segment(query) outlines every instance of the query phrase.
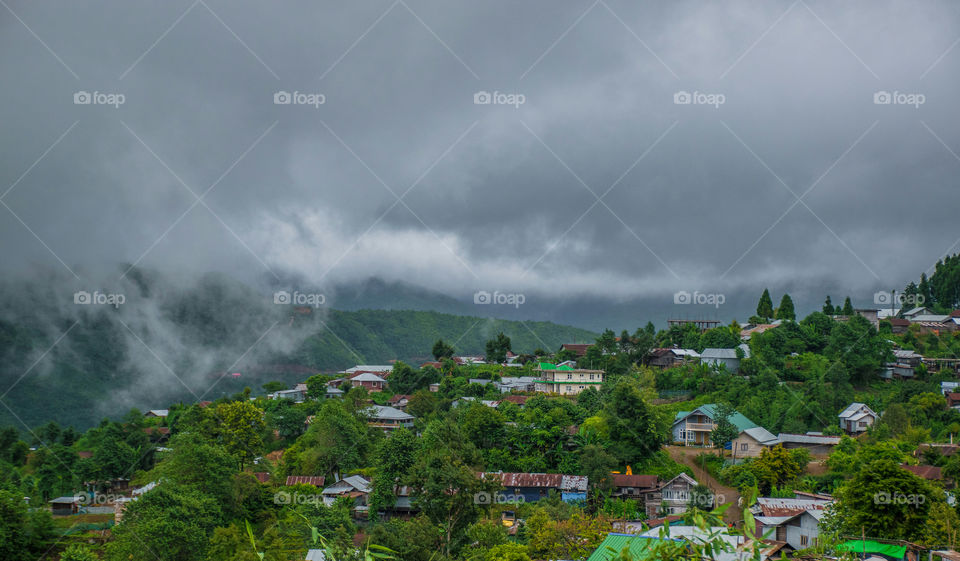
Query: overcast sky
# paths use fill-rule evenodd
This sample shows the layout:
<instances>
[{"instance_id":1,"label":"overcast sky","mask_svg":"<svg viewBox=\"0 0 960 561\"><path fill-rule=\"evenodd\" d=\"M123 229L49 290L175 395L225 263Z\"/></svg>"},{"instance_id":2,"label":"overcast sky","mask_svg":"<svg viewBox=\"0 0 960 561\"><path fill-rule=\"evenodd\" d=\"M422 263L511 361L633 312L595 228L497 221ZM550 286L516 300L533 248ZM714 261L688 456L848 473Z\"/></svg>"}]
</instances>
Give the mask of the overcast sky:
<instances>
[{"instance_id":1,"label":"overcast sky","mask_svg":"<svg viewBox=\"0 0 960 561\"><path fill-rule=\"evenodd\" d=\"M7 273L53 269L82 278L125 261L170 272L223 271L253 279L298 273L318 284L376 277L403 280L460 296L477 290L537 291L556 296L661 297L679 290L734 291L746 287L834 286L857 294L902 286L949 251L957 252L960 161L960 4L953 2L753 2L503 1L249 2L244 0L68 2L5 1L0 8L0 196L0 264ZM291 104L274 103L277 92L301 93Z\"/></svg>"}]
</instances>

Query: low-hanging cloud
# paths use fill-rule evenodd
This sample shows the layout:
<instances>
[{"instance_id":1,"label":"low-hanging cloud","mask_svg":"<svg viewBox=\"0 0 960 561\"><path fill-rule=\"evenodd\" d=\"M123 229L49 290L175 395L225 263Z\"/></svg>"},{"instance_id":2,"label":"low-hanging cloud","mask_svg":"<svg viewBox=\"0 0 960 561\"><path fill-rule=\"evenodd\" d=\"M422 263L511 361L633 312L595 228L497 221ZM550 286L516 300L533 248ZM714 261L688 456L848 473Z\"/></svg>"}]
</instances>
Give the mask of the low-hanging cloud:
<instances>
[{"instance_id":1,"label":"low-hanging cloud","mask_svg":"<svg viewBox=\"0 0 960 561\"><path fill-rule=\"evenodd\" d=\"M399 279L458 295L491 285L561 297L644 298L690 287L741 289L802 283L860 291L903 286L955 245L953 206L960 142L954 96L960 61L958 11L950 4L788 2L708 4L694 2L642 5L627 2L458 4L412 0L399 2L309 2L97 3L98 9L70 2L46 12L34 3L11 2L0 44L8 86L1 94L2 139L0 249L7 272L30 271L35 267L114 270L116 263L135 263L170 273L222 271L249 279L297 274L314 282ZM73 103L79 91L124 95L122 106ZM322 105L274 104L280 92L323 95ZM523 96L523 104L474 103L477 92ZM923 105L900 104L898 94L923 94Z\"/></svg>"}]
</instances>

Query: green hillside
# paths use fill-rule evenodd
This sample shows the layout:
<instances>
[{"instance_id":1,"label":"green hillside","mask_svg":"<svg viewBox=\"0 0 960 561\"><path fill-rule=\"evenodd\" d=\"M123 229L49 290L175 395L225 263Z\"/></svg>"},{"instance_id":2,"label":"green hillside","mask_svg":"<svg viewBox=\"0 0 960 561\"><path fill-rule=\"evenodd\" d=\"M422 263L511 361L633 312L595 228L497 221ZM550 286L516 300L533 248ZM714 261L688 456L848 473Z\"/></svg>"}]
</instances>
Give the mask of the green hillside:
<instances>
[{"instance_id":1,"label":"green hillside","mask_svg":"<svg viewBox=\"0 0 960 561\"><path fill-rule=\"evenodd\" d=\"M293 384L318 371L332 372L358 364L383 364L396 359L414 363L427 359L435 339L441 338L454 345L458 354L483 354L486 341L502 331L511 338L515 352L531 352L537 348L555 349L565 342L593 340L597 335L586 330L544 322L519 322L418 311L303 309L273 304L272 298L221 275L211 275L187 287L174 287L162 279L139 274L122 289L128 299L122 307L72 305L72 292L41 285L15 287L7 285L0 294L0 400L10 408L0 406L0 423L34 427L52 419L79 428L91 426L107 415L114 417L130 408L162 408L175 401L211 400L249 386L257 393L266 381L278 380Z\"/></svg>"}]
</instances>

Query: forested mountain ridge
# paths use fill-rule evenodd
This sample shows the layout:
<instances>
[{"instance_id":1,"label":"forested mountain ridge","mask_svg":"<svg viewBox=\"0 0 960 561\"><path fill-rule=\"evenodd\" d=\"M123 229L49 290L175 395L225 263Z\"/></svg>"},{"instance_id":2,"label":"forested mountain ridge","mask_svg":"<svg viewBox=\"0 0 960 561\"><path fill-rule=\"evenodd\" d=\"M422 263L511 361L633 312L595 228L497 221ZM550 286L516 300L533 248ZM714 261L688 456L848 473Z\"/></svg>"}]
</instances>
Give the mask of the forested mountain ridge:
<instances>
[{"instance_id":1,"label":"forested mountain ridge","mask_svg":"<svg viewBox=\"0 0 960 561\"><path fill-rule=\"evenodd\" d=\"M298 382L315 372L333 372L359 363L378 364L392 360L425 361L433 343L441 338L454 344L457 354L483 354L486 342L502 331L511 338L516 352L531 352L539 347L555 350L564 342L592 341L597 335L586 330L544 322L520 322L423 311L385 310L342 311L325 307L299 307L274 303L273 297L223 275L207 275L193 283L176 283L155 273L134 270L127 281L101 293L123 295L125 301L118 306L74 303L77 288L65 282L6 283L0 292L0 395L18 417L31 428L48 420L83 428L131 407L152 408L181 400L188 402L219 397L249 386L257 390L266 381ZM21 425L9 410L0 407L0 423Z\"/></svg>"}]
</instances>

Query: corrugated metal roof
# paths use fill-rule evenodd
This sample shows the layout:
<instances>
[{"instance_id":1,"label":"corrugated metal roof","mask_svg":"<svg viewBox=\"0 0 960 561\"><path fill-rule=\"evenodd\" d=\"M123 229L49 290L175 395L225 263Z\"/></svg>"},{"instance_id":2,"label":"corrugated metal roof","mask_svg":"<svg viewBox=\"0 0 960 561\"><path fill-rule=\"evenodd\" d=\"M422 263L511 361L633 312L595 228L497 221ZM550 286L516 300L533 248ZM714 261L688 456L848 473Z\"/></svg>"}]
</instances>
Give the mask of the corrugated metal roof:
<instances>
[{"instance_id":1,"label":"corrugated metal roof","mask_svg":"<svg viewBox=\"0 0 960 561\"><path fill-rule=\"evenodd\" d=\"M780 433L777 438L780 443L816 444L833 445L837 445L840 440L840 436L809 435L805 435L785 433Z\"/></svg>"},{"instance_id":2,"label":"corrugated metal roof","mask_svg":"<svg viewBox=\"0 0 960 561\"><path fill-rule=\"evenodd\" d=\"M367 410L371 416L377 419L404 420L415 420L414 416L393 407L376 405L372 405Z\"/></svg>"},{"instance_id":3,"label":"corrugated metal roof","mask_svg":"<svg viewBox=\"0 0 960 561\"><path fill-rule=\"evenodd\" d=\"M286 486L290 486L296 484L307 484L322 488L324 484L325 478L322 476L287 476L285 483Z\"/></svg>"},{"instance_id":4,"label":"corrugated metal roof","mask_svg":"<svg viewBox=\"0 0 960 561\"><path fill-rule=\"evenodd\" d=\"M658 484L658 477L655 475L637 475L613 474L612 476L613 482L616 487L623 487L643 489L646 488L655 489Z\"/></svg>"},{"instance_id":5,"label":"corrugated metal roof","mask_svg":"<svg viewBox=\"0 0 960 561\"><path fill-rule=\"evenodd\" d=\"M736 352L738 348L742 350L745 358L749 358L751 355L749 346L745 344L741 344L734 348L705 348L700 354L701 359L733 359L737 358Z\"/></svg>"},{"instance_id":6,"label":"corrugated metal roof","mask_svg":"<svg viewBox=\"0 0 960 561\"><path fill-rule=\"evenodd\" d=\"M524 488L552 488L564 491L586 491L588 480L586 476L538 473L514 473L488 472L481 475L485 478L499 478L505 488L517 487Z\"/></svg>"},{"instance_id":7,"label":"corrugated metal roof","mask_svg":"<svg viewBox=\"0 0 960 561\"><path fill-rule=\"evenodd\" d=\"M369 493L371 489L370 481L358 475L353 476L347 477L322 490L322 494L327 495L333 494L337 495L353 491L354 490L364 493Z\"/></svg>"},{"instance_id":8,"label":"corrugated metal roof","mask_svg":"<svg viewBox=\"0 0 960 561\"><path fill-rule=\"evenodd\" d=\"M940 323L945 322L950 319L950 315L938 314L919 314L909 319L915 323L921 322L925 322Z\"/></svg>"},{"instance_id":9,"label":"corrugated metal roof","mask_svg":"<svg viewBox=\"0 0 960 561\"><path fill-rule=\"evenodd\" d=\"M760 516L755 516L755 520L761 524L765 526L778 526L790 520L797 515L779 516Z\"/></svg>"},{"instance_id":10,"label":"corrugated metal roof","mask_svg":"<svg viewBox=\"0 0 960 561\"><path fill-rule=\"evenodd\" d=\"M367 381L372 382L385 382L385 380L379 376L375 374L371 373L361 373L351 378L351 381L356 381L363 382Z\"/></svg>"},{"instance_id":11,"label":"corrugated metal roof","mask_svg":"<svg viewBox=\"0 0 960 561\"><path fill-rule=\"evenodd\" d=\"M756 500L756 507L762 516L771 517L792 517L805 511L822 510L832 502L828 500L766 497L758 497Z\"/></svg>"},{"instance_id":12,"label":"corrugated metal roof","mask_svg":"<svg viewBox=\"0 0 960 561\"><path fill-rule=\"evenodd\" d=\"M901 467L922 478L930 480L942 480L942 471L940 467L929 465L916 465L918 466L902 464Z\"/></svg>"},{"instance_id":13,"label":"corrugated metal roof","mask_svg":"<svg viewBox=\"0 0 960 561\"><path fill-rule=\"evenodd\" d=\"M610 533L590 556L587 561L611 561L619 558L622 551L626 549L629 553L629 558L633 560L641 560L649 557L652 546L659 541L658 538L645 537L637 535L616 533Z\"/></svg>"},{"instance_id":14,"label":"corrugated metal roof","mask_svg":"<svg viewBox=\"0 0 960 561\"><path fill-rule=\"evenodd\" d=\"M753 427L742 431L752 437L753 439L762 444L769 443L775 443L778 441L777 437L762 427Z\"/></svg>"},{"instance_id":15,"label":"corrugated metal roof","mask_svg":"<svg viewBox=\"0 0 960 561\"><path fill-rule=\"evenodd\" d=\"M855 414L860 408L864 408L875 416L877 415L868 407L863 403L858 402L854 402L843 411L838 416L842 418L846 418Z\"/></svg>"},{"instance_id":16,"label":"corrugated metal roof","mask_svg":"<svg viewBox=\"0 0 960 561\"><path fill-rule=\"evenodd\" d=\"M390 365L358 365L343 371L344 373L365 372L392 372L394 366Z\"/></svg>"},{"instance_id":17,"label":"corrugated metal roof","mask_svg":"<svg viewBox=\"0 0 960 561\"><path fill-rule=\"evenodd\" d=\"M675 424L689 415L699 412L706 415L713 420L717 419L716 404L705 404L690 412L678 412L675 418ZM755 423L737 411L733 411L728 420L741 432L751 428L759 427Z\"/></svg>"}]
</instances>

